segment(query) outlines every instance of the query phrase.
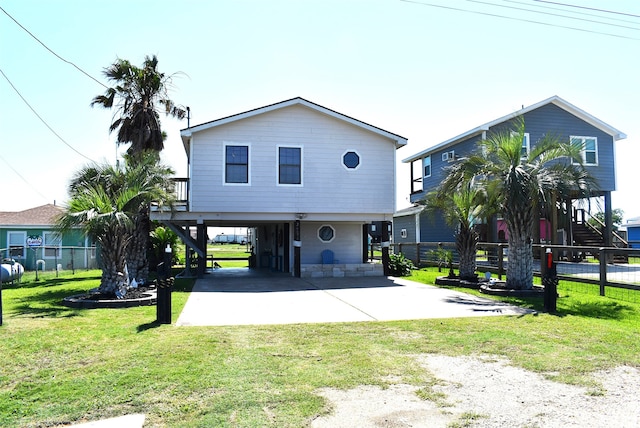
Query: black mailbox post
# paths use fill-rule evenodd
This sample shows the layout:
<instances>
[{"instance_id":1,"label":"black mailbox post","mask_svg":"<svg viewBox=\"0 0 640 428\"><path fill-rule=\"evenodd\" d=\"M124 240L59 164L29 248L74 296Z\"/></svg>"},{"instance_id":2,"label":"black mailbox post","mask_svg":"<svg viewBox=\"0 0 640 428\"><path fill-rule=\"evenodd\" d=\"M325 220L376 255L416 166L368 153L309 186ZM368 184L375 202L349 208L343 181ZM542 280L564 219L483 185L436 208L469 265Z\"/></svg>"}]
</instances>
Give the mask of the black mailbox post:
<instances>
[{"instance_id":1,"label":"black mailbox post","mask_svg":"<svg viewBox=\"0 0 640 428\"><path fill-rule=\"evenodd\" d=\"M168 244L166 249L165 249L163 262L158 265L157 296L157 301L156 305L157 313L157 322L161 324L171 324L171 294L174 278L170 276L171 274L171 264L172 252L171 248Z\"/></svg>"}]
</instances>

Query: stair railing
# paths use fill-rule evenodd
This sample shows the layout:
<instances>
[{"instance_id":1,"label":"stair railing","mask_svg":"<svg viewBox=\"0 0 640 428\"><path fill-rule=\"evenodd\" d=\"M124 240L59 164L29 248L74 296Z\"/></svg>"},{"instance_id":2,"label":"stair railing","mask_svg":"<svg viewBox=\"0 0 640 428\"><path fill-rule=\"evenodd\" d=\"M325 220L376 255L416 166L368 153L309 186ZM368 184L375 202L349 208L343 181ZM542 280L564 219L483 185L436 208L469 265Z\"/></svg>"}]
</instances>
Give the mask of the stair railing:
<instances>
[{"instance_id":1,"label":"stair railing","mask_svg":"<svg viewBox=\"0 0 640 428\"><path fill-rule=\"evenodd\" d=\"M577 214L575 215L576 223L582 223L584 225L589 229L594 232L603 238L603 231L605 230L606 226L601 220L596 217L591 215L583 209L578 209L579 213L580 211L582 221L578 222L577 219L578 218ZM619 235L616 231L612 231L613 240L612 244L616 247L621 248L628 248L629 246L627 241ZM591 219L599 226L597 227L587 220Z\"/></svg>"}]
</instances>

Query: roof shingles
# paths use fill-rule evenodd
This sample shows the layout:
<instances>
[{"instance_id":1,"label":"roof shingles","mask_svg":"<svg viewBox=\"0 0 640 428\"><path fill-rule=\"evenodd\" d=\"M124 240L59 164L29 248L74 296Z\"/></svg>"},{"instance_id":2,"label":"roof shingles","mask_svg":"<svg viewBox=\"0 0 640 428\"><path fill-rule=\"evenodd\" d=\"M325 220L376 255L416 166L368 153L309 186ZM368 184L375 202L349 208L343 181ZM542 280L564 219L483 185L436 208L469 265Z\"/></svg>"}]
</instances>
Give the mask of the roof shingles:
<instances>
[{"instance_id":1,"label":"roof shingles","mask_svg":"<svg viewBox=\"0 0 640 428\"><path fill-rule=\"evenodd\" d=\"M34 226L49 226L54 225L57 217L59 215L63 212L63 208L52 204L45 205L17 212L0 212L0 227L5 226L25 225Z\"/></svg>"}]
</instances>

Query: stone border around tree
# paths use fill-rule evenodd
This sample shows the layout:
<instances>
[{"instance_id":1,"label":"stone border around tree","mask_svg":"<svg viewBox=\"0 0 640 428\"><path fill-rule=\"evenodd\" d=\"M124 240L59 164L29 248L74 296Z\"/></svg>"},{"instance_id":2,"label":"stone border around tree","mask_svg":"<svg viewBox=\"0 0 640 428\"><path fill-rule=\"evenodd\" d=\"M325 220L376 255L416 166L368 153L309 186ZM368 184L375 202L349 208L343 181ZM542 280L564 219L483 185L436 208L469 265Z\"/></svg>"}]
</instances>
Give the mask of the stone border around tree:
<instances>
[{"instance_id":1,"label":"stone border around tree","mask_svg":"<svg viewBox=\"0 0 640 428\"><path fill-rule=\"evenodd\" d=\"M90 299L91 293L87 293L70 296L63 299L62 303L64 306L72 308L85 309L114 308L122 308L157 305L157 295L155 290L151 290L144 293L143 297L128 299L96 300Z\"/></svg>"}]
</instances>

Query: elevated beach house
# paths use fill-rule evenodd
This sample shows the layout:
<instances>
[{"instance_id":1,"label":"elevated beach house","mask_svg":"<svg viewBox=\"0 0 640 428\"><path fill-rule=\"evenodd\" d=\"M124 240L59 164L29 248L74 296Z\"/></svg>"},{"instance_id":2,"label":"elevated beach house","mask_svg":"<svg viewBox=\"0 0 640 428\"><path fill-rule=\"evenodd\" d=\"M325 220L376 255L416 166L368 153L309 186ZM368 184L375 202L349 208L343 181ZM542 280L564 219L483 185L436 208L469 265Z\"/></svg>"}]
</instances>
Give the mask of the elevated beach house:
<instances>
[{"instance_id":1,"label":"elevated beach house","mask_svg":"<svg viewBox=\"0 0 640 428\"><path fill-rule=\"evenodd\" d=\"M189 163L189 177L181 182L182 205L170 211L156 209L152 213L152 219L158 220L175 230L199 258L198 272L201 276L205 269L207 227L247 227L252 253L250 266L305 276L384 275L382 264L368 262L367 247L369 234L383 229L388 232L395 211L396 173L396 150L408 143L406 138L301 98L288 100L190 127L180 132Z\"/></svg>"},{"instance_id":2,"label":"elevated beach house","mask_svg":"<svg viewBox=\"0 0 640 428\"><path fill-rule=\"evenodd\" d=\"M615 142L626 137L624 133L557 96L553 96L530 106L474 128L464 133L421 151L403 160L411 166L411 189L410 200L415 206L397 212L394 219L394 242L453 242L454 230L440 218L426 215L417 203L443 179L446 167L459 160L478 148L478 143L492 133L513 129L516 120L524 119L525 133L522 145L523 153L528 153L544 135L550 135L563 140L582 145L583 161L588 171L597 181L598 188L595 195L603 200L606 223L605 233L597 237L597 231L590 230L584 210L576 209L572 199L560 201L552 214L542 215L540 219L540 228L533 238L539 242L570 245L601 245L610 246L612 242L612 219L611 192L616 189ZM480 228L481 240L487 242L505 242L508 237L505 223L498 218L486 221Z\"/></svg>"}]
</instances>

